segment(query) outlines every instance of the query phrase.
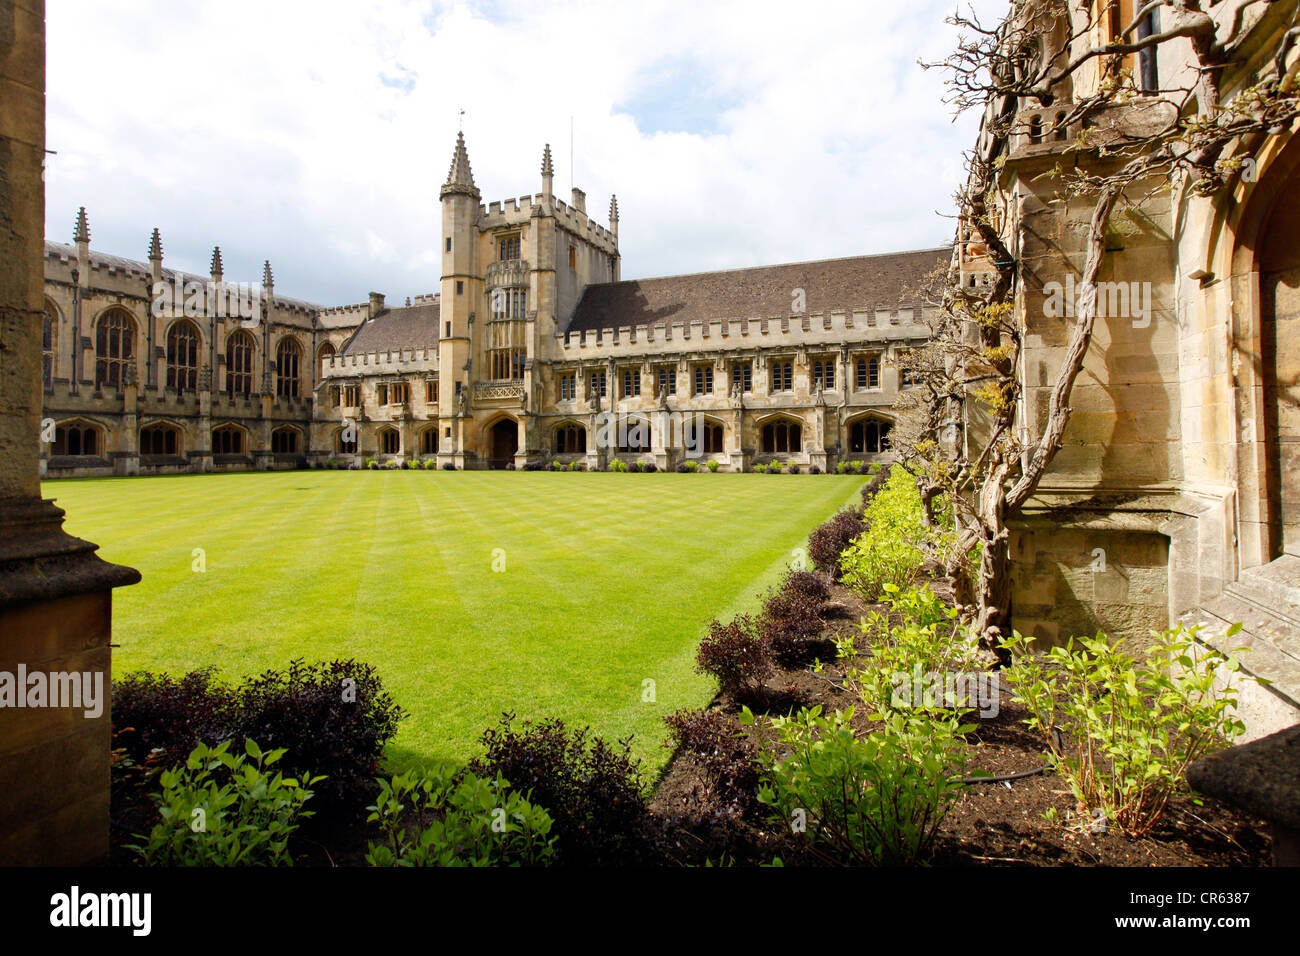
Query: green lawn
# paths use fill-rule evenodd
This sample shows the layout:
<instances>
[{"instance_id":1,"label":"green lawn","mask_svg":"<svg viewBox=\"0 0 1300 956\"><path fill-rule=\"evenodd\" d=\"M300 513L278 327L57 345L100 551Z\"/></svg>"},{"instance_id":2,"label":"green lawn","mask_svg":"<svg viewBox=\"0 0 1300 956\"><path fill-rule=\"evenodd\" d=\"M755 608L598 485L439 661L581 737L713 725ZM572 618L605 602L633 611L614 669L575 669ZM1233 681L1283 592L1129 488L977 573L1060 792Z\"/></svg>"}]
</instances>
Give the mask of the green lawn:
<instances>
[{"instance_id":1,"label":"green lawn","mask_svg":"<svg viewBox=\"0 0 1300 956\"><path fill-rule=\"evenodd\" d=\"M523 716L557 715L611 738L635 734L635 750L655 768L662 764L663 714L710 700L712 683L692 670L695 648L708 620L756 608L758 594L777 581L810 530L857 494L862 478L833 476L571 474L495 472L303 472L48 481L43 491L67 511L66 529L101 545L104 558L140 569L143 583L115 592L114 671L163 670L176 673L214 663L227 678L282 666L291 659L355 658L374 664L397 701L410 712L388 754L400 766L431 756L463 758L477 752L477 735L505 709ZM644 681L654 680L654 702L643 701ZM201 547L207 571L191 569ZM493 571L494 554L504 558L504 571Z\"/></svg>"}]
</instances>

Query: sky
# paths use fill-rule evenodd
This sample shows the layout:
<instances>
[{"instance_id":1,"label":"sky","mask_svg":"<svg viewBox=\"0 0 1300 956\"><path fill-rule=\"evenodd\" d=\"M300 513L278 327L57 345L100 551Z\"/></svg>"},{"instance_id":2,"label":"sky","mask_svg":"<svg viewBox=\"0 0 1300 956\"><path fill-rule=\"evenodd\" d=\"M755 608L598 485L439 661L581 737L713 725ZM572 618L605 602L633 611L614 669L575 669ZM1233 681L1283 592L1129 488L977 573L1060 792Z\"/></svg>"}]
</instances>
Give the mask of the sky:
<instances>
[{"instance_id":1,"label":"sky","mask_svg":"<svg viewBox=\"0 0 1300 956\"><path fill-rule=\"evenodd\" d=\"M961 153L973 144L978 116L955 117L943 101L943 75L917 64L940 59L955 46L955 31L943 23L955 0L788 0L595 2L383 0L115 0L57 0L47 13L47 239L70 243L78 206L87 207L93 249L144 261L152 228L160 228L167 266L205 274L215 245L221 246L226 281L260 282L263 259L272 262L277 292L327 306L361 302L374 290L396 301L439 288L440 190L447 176L458 128L462 128L483 203L540 192L542 147L553 147L556 195L568 201L572 185L584 189L591 217L606 225L610 195L618 194L623 279L927 248L952 239L951 196L962 176ZM1007 0L974 0L981 15L995 18Z\"/></svg>"}]
</instances>

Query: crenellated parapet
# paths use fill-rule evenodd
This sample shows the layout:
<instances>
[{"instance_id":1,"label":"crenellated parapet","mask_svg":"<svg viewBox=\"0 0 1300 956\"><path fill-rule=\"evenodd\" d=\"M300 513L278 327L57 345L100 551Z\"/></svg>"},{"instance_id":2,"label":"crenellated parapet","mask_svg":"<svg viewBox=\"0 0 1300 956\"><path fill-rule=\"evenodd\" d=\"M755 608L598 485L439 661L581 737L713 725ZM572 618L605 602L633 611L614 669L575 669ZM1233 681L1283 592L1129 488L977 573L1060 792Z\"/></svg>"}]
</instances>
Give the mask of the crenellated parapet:
<instances>
[{"instance_id":1,"label":"crenellated parapet","mask_svg":"<svg viewBox=\"0 0 1300 956\"><path fill-rule=\"evenodd\" d=\"M438 368L438 350L434 348L404 348L375 352L349 354L336 354L322 359L322 378L352 378L378 375L401 374L413 374L436 375Z\"/></svg>"},{"instance_id":2,"label":"crenellated parapet","mask_svg":"<svg viewBox=\"0 0 1300 956\"><path fill-rule=\"evenodd\" d=\"M694 351L725 350L755 348L768 349L851 346L874 343L885 345L924 339L931 333L925 315L919 306L902 306L894 309L882 307L872 310L837 311L782 317L734 318L618 327L557 335L557 353L564 360L586 360L637 356L652 352L686 349Z\"/></svg>"}]
</instances>

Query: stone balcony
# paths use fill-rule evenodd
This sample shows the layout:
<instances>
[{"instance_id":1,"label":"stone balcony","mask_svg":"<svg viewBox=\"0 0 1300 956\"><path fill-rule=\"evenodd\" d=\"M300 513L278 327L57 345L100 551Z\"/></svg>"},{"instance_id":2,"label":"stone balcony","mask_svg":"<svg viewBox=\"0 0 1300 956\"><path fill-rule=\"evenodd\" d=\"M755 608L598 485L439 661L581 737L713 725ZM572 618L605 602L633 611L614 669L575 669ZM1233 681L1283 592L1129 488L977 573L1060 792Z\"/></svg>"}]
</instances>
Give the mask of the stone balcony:
<instances>
[{"instance_id":1,"label":"stone balcony","mask_svg":"<svg viewBox=\"0 0 1300 956\"><path fill-rule=\"evenodd\" d=\"M488 290L499 288L527 286L528 282L529 264L527 260L519 259L495 261L488 265L485 274L485 283Z\"/></svg>"},{"instance_id":2,"label":"stone balcony","mask_svg":"<svg viewBox=\"0 0 1300 956\"><path fill-rule=\"evenodd\" d=\"M473 396L475 401L517 401L523 398L525 384L521 381L507 380L505 381L485 381L475 382L473 388Z\"/></svg>"}]
</instances>

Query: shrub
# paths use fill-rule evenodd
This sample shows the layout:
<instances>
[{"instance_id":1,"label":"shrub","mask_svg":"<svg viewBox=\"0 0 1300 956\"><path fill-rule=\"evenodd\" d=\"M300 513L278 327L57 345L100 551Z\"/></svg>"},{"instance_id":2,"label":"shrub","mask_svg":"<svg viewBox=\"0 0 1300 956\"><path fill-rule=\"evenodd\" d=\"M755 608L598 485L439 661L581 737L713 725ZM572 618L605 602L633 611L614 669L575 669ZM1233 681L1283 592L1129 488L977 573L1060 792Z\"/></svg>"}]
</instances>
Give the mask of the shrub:
<instances>
[{"instance_id":1,"label":"shrub","mask_svg":"<svg viewBox=\"0 0 1300 956\"><path fill-rule=\"evenodd\" d=\"M787 469L787 473L792 474L800 474L800 466L795 463L790 463Z\"/></svg>"},{"instance_id":2,"label":"shrub","mask_svg":"<svg viewBox=\"0 0 1300 956\"><path fill-rule=\"evenodd\" d=\"M244 740L244 754L231 754L229 740L212 749L200 742L182 765L161 772L161 790L154 798L161 819L147 836L138 833L139 843L126 846L138 854L144 864L151 866L216 866L293 865L287 843L303 819L312 815L303 808L321 777L294 779L269 770L286 754L283 749L264 752L252 739Z\"/></svg>"},{"instance_id":3,"label":"shrub","mask_svg":"<svg viewBox=\"0 0 1300 956\"><path fill-rule=\"evenodd\" d=\"M913 700L913 679L932 674L968 674L986 671L989 662L981 650L978 635L961 619L958 610L944 603L928 586L903 588L887 583L882 597L889 608L884 612L871 611L860 625L861 633L872 638L872 653L865 667L848 670L844 682L869 705L883 710L901 706L916 708L929 707L925 700ZM965 694L958 693L962 699L936 699L932 708L979 706L979 701L971 697L968 683ZM840 644L841 656L856 657L854 641L850 639ZM896 692L906 685L908 693L896 699Z\"/></svg>"},{"instance_id":4,"label":"shrub","mask_svg":"<svg viewBox=\"0 0 1300 956\"><path fill-rule=\"evenodd\" d=\"M1246 728L1234 715L1236 690L1216 691L1216 680L1239 670L1236 660L1206 656L1196 661L1197 628L1180 627L1163 632L1147 657L1137 660L1118 649L1123 642L1108 643L1104 635L1070 640L1065 648L1053 647L1044 655L1029 653L1029 641L1018 633L1004 645L1020 655L1006 672L1016 697L1030 712L1026 724L1047 734L1050 764L1065 779L1086 816L1081 823L1091 827L1099 815L1131 836L1148 834L1160 819L1171 796L1183 785L1186 768L1205 754L1224 747ZM1235 635L1242 627L1236 624L1227 634Z\"/></svg>"},{"instance_id":5,"label":"shrub","mask_svg":"<svg viewBox=\"0 0 1300 956\"><path fill-rule=\"evenodd\" d=\"M214 746L230 738L238 711L238 701L233 691L215 679L215 667L206 667L176 678L169 675L138 672L112 682L112 712L116 745L122 747L136 764L144 765L153 750L161 751L160 759L169 765L184 763L198 743Z\"/></svg>"},{"instance_id":6,"label":"shrub","mask_svg":"<svg viewBox=\"0 0 1300 956\"><path fill-rule=\"evenodd\" d=\"M783 465L779 462L773 462L769 464L767 471L768 474L783 474Z\"/></svg>"},{"instance_id":7,"label":"shrub","mask_svg":"<svg viewBox=\"0 0 1300 956\"><path fill-rule=\"evenodd\" d=\"M584 470L583 466L579 461L574 461L569 463L568 470L571 472L575 472Z\"/></svg>"},{"instance_id":8,"label":"shrub","mask_svg":"<svg viewBox=\"0 0 1300 956\"><path fill-rule=\"evenodd\" d=\"M810 474L815 475L821 475L823 472L820 466L814 465L810 467Z\"/></svg>"},{"instance_id":9,"label":"shrub","mask_svg":"<svg viewBox=\"0 0 1300 956\"><path fill-rule=\"evenodd\" d=\"M768 465L761 463L753 465L753 472L761 474L766 473L768 469Z\"/></svg>"},{"instance_id":10,"label":"shrub","mask_svg":"<svg viewBox=\"0 0 1300 956\"><path fill-rule=\"evenodd\" d=\"M889 713L881 728L859 738L851 725L854 710L851 706L826 718L817 706L771 722L790 755L779 760L768 747L758 751L764 770L758 800L770 808L772 821L788 826L805 814L809 851L822 862L845 865L903 865L925 860L932 850L935 834L963 786L959 779L966 765L966 750L961 735L972 730L951 720L936 720L916 714ZM741 724L754 725L755 717L747 708L741 715Z\"/></svg>"},{"instance_id":11,"label":"shrub","mask_svg":"<svg viewBox=\"0 0 1300 956\"><path fill-rule=\"evenodd\" d=\"M449 461L443 464L442 469L448 471L456 471L457 468L454 462Z\"/></svg>"},{"instance_id":12,"label":"shrub","mask_svg":"<svg viewBox=\"0 0 1300 956\"><path fill-rule=\"evenodd\" d=\"M719 690L737 699L747 699L756 694L773 671L766 646L754 621L748 616L739 616L726 625L715 620L710 622L708 635L701 641L696 660L696 671L712 675L718 682Z\"/></svg>"},{"instance_id":13,"label":"shrub","mask_svg":"<svg viewBox=\"0 0 1300 956\"><path fill-rule=\"evenodd\" d=\"M808 541L809 556L818 570L832 575L837 581L842 575L840 564L841 555L847 550L854 540L867 529L860 514L853 511L847 510L839 512L812 532Z\"/></svg>"},{"instance_id":14,"label":"shrub","mask_svg":"<svg viewBox=\"0 0 1300 956\"><path fill-rule=\"evenodd\" d=\"M677 472L680 473L696 473L699 469L699 463L693 460L689 460L678 463Z\"/></svg>"},{"instance_id":15,"label":"shrub","mask_svg":"<svg viewBox=\"0 0 1300 956\"><path fill-rule=\"evenodd\" d=\"M295 659L285 672L270 670L239 687L239 718L234 729L234 737L251 736L255 731L266 745L289 749L286 766L300 773L322 773L327 778L317 792L316 811L323 814L345 816L360 812L373 793L381 752L405 714L386 692L373 666L349 660L310 664Z\"/></svg>"},{"instance_id":16,"label":"shrub","mask_svg":"<svg viewBox=\"0 0 1300 956\"><path fill-rule=\"evenodd\" d=\"M628 470L628 465L619 459L613 459L608 463L607 470L613 472L626 473Z\"/></svg>"},{"instance_id":17,"label":"shrub","mask_svg":"<svg viewBox=\"0 0 1300 956\"><path fill-rule=\"evenodd\" d=\"M368 457L365 461L365 467L369 470L377 470L379 467L379 463L374 457Z\"/></svg>"},{"instance_id":18,"label":"shrub","mask_svg":"<svg viewBox=\"0 0 1300 956\"><path fill-rule=\"evenodd\" d=\"M782 588L770 594L765 603L758 630L770 655L783 667L791 668L800 666L819 656L834 658L835 644L820 637L824 624L822 612L825 601L825 585L813 574L796 572L789 577Z\"/></svg>"},{"instance_id":19,"label":"shrub","mask_svg":"<svg viewBox=\"0 0 1300 956\"><path fill-rule=\"evenodd\" d=\"M516 788L528 793L531 801L546 808L554 821L559 860L572 865L615 864L627 861L638 853L647 806L639 761L630 754L630 737L613 745L590 735L589 727L571 731L557 718L523 722L519 730L512 727L513 715L504 713L500 727L488 729L481 738L487 753L469 765L470 772L491 776L501 775Z\"/></svg>"},{"instance_id":20,"label":"shrub","mask_svg":"<svg viewBox=\"0 0 1300 956\"><path fill-rule=\"evenodd\" d=\"M719 468L719 462L715 460L710 460L707 464L707 468L709 472L714 473L718 472Z\"/></svg>"},{"instance_id":21,"label":"shrub","mask_svg":"<svg viewBox=\"0 0 1300 956\"><path fill-rule=\"evenodd\" d=\"M656 463L647 461L642 463L642 472L647 473L656 473L658 469Z\"/></svg>"},{"instance_id":22,"label":"shrub","mask_svg":"<svg viewBox=\"0 0 1300 956\"><path fill-rule=\"evenodd\" d=\"M819 575L813 572L798 570L790 570L781 586L779 594L794 594L803 595L815 601L822 602L828 601L831 596L829 587L824 579Z\"/></svg>"},{"instance_id":23,"label":"shrub","mask_svg":"<svg viewBox=\"0 0 1300 956\"><path fill-rule=\"evenodd\" d=\"M436 458L429 458L424 461L424 468L427 470L436 470L438 466Z\"/></svg>"},{"instance_id":24,"label":"shrub","mask_svg":"<svg viewBox=\"0 0 1300 956\"><path fill-rule=\"evenodd\" d=\"M757 791L761 770L757 755L757 746L748 738L737 720L717 710L702 711L685 708L665 717L670 735L668 743L679 754L686 754L693 758L705 779L705 786L697 795L700 811L717 822L747 814L757 805Z\"/></svg>"},{"instance_id":25,"label":"shrub","mask_svg":"<svg viewBox=\"0 0 1300 956\"><path fill-rule=\"evenodd\" d=\"M431 771L378 780L379 792L366 822L377 823L384 834L384 843L369 842L365 859L371 866L539 866L548 864L555 854L551 815L509 785L501 775L487 779L442 765ZM414 812L414 832L408 826L408 813Z\"/></svg>"},{"instance_id":26,"label":"shrub","mask_svg":"<svg viewBox=\"0 0 1300 956\"><path fill-rule=\"evenodd\" d=\"M952 533L925 527L920 498L911 476L902 468L894 468L878 493L870 498L863 515L866 529L843 554L840 561L843 581L869 601L878 601L886 583L906 587L921 568L929 554L943 555L955 537Z\"/></svg>"}]
</instances>

